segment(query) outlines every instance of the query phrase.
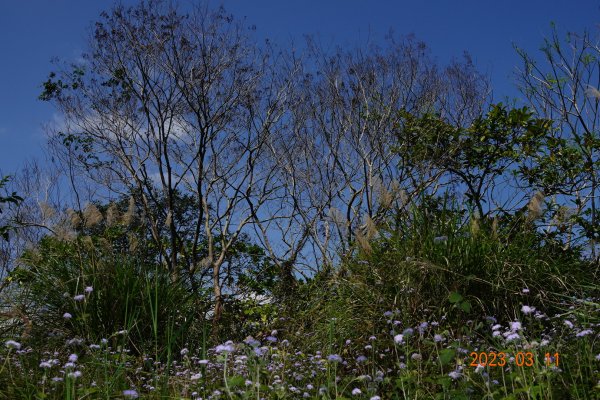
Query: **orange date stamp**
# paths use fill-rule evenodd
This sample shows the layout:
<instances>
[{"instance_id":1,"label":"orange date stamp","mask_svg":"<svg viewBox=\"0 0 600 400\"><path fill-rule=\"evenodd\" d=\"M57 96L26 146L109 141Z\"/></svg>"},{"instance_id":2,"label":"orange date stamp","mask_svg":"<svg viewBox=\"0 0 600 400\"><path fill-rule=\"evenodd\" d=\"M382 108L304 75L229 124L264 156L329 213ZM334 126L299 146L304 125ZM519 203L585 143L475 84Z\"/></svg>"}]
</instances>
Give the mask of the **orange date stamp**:
<instances>
[{"instance_id":1,"label":"orange date stamp","mask_svg":"<svg viewBox=\"0 0 600 400\"><path fill-rule=\"evenodd\" d=\"M513 355L503 352L498 352L492 351L490 352L471 352L470 355L471 361L469 366L474 367L488 366L491 367L503 367L513 363L518 367L533 367L538 360L535 354L531 352L518 352ZM560 360L560 353L544 353L543 362L548 367L553 366L558 367Z\"/></svg>"}]
</instances>

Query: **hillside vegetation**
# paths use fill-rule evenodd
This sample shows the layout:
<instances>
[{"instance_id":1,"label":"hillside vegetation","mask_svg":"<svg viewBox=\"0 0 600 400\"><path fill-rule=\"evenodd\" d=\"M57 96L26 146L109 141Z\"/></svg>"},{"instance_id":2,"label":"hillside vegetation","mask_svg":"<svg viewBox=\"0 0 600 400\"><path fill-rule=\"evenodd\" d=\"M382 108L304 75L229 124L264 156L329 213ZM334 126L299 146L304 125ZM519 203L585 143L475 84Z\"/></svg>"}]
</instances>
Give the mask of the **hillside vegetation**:
<instances>
[{"instance_id":1,"label":"hillside vegetation","mask_svg":"<svg viewBox=\"0 0 600 400\"><path fill-rule=\"evenodd\" d=\"M250 31L222 9L200 7L186 15L168 2L150 1L131 7L117 6L99 16L82 63L59 63L43 84L40 99L54 104L64 122L49 131L51 161L44 170L32 166L0 181L0 340L0 399L164 398L169 399L600 399L600 323L598 175L600 144L598 131L600 51L588 33L561 40L556 32L535 57L517 49L525 65L517 79L527 103L518 107L492 101L489 79L478 71L468 56L444 66L435 62L425 45L413 38L390 37L386 46L326 52L310 38L300 54L255 42ZM67 201L51 201L53 191L65 193Z\"/></svg>"}]
</instances>

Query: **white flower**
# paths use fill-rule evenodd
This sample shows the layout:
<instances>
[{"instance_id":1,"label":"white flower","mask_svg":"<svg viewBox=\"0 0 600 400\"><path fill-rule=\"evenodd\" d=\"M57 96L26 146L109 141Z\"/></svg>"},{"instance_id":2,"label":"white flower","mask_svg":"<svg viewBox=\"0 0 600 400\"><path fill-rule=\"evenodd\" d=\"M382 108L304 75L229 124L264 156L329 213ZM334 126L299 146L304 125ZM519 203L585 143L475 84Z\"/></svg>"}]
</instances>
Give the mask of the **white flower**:
<instances>
[{"instance_id":1,"label":"white flower","mask_svg":"<svg viewBox=\"0 0 600 400\"><path fill-rule=\"evenodd\" d=\"M462 375L460 371L456 370L451 372L447 375L450 377L454 380L455 380L459 379Z\"/></svg>"}]
</instances>

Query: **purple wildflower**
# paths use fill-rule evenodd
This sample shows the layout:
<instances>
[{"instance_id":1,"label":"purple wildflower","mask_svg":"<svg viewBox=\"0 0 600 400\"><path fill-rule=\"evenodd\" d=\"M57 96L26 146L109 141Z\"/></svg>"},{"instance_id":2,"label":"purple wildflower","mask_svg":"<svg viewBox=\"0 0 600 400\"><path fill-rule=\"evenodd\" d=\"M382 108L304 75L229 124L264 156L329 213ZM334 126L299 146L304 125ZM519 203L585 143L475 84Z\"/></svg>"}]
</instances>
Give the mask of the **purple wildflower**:
<instances>
[{"instance_id":1,"label":"purple wildflower","mask_svg":"<svg viewBox=\"0 0 600 400\"><path fill-rule=\"evenodd\" d=\"M216 346L215 350L217 353L228 352L233 352L234 350L233 342L229 341L224 344Z\"/></svg>"},{"instance_id":2,"label":"purple wildflower","mask_svg":"<svg viewBox=\"0 0 600 400\"><path fill-rule=\"evenodd\" d=\"M5 342L5 346L10 349L20 350L21 349L21 345L20 343L13 340L8 340Z\"/></svg>"},{"instance_id":3,"label":"purple wildflower","mask_svg":"<svg viewBox=\"0 0 600 400\"><path fill-rule=\"evenodd\" d=\"M202 378L202 373L198 372L199 373L190 376L190 380L194 381L196 380L200 380L198 379Z\"/></svg>"},{"instance_id":4,"label":"purple wildflower","mask_svg":"<svg viewBox=\"0 0 600 400\"><path fill-rule=\"evenodd\" d=\"M397 334L399 335L394 336L394 342L397 344L402 344L404 341L404 336L401 334Z\"/></svg>"},{"instance_id":5,"label":"purple wildflower","mask_svg":"<svg viewBox=\"0 0 600 400\"><path fill-rule=\"evenodd\" d=\"M437 244L442 243L446 243L448 239L448 236L444 235L436 237L433 240L434 243Z\"/></svg>"},{"instance_id":6,"label":"purple wildflower","mask_svg":"<svg viewBox=\"0 0 600 400\"><path fill-rule=\"evenodd\" d=\"M523 305L521 309L522 312L527 315L527 314L531 314L531 313L535 312L536 309L537 308L526 305Z\"/></svg>"},{"instance_id":7,"label":"purple wildflower","mask_svg":"<svg viewBox=\"0 0 600 400\"><path fill-rule=\"evenodd\" d=\"M354 388L351 393L353 394L351 395L357 396L363 393L362 392L359 388Z\"/></svg>"},{"instance_id":8,"label":"purple wildflower","mask_svg":"<svg viewBox=\"0 0 600 400\"><path fill-rule=\"evenodd\" d=\"M587 330L583 330L576 334L576 337L583 337L588 335L593 334L593 331L589 329L585 329Z\"/></svg>"},{"instance_id":9,"label":"purple wildflower","mask_svg":"<svg viewBox=\"0 0 600 400\"><path fill-rule=\"evenodd\" d=\"M92 293L94 289L93 288L92 286L87 286L86 288L85 286L84 292L87 293Z\"/></svg>"},{"instance_id":10,"label":"purple wildflower","mask_svg":"<svg viewBox=\"0 0 600 400\"><path fill-rule=\"evenodd\" d=\"M78 301L79 302L84 300L85 298L86 297L82 294L78 294L80 295L75 295L73 298L74 301Z\"/></svg>"},{"instance_id":11,"label":"purple wildflower","mask_svg":"<svg viewBox=\"0 0 600 400\"><path fill-rule=\"evenodd\" d=\"M259 341L255 339L251 336L248 336L244 341L246 344L252 347L256 347L260 346L260 341Z\"/></svg>"},{"instance_id":12,"label":"purple wildflower","mask_svg":"<svg viewBox=\"0 0 600 400\"><path fill-rule=\"evenodd\" d=\"M82 376L82 372L80 371L75 371L67 374L68 377L74 379L78 378Z\"/></svg>"},{"instance_id":13,"label":"purple wildflower","mask_svg":"<svg viewBox=\"0 0 600 400\"><path fill-rule=\"evenodd\" d=\"M573 323L568 320L565 320L564 322L564 326L565 324L568 328L572 329L574 327Z\"/></svg>"},{"instance_id":14,"label":"purple wildflower","mask_svg":"<svg viewBox=\"0 0 600 400\"><path fill-rule=\"evenodd\" d=\"M332 354L328 356L328 360L335 363L341 363L343 361L342 357L336 354Z\"/></svg>"},{"instance_id":15,"label":"purple wildflower","mask_svg":"<svg viewBox=\"0 0 600 400\"><path fill-rule=\"evenodd\" d=\"M520 337L518 333L514 332L510 332L506 334L505 333L505 338L507 342L515 341L520 339Z\"/></svg>"},{"instance_id":16,"label":"purple wildflower","mask_svg":"<svg viewBox=\"0 0 600 400\"><path fill-rule=\"evenodd\" d=\"M123 396L130 398L138 398L139 396L137 391L132 389L128 389L130 390L124 390L123 392Z\"/></svg>"},{"instance_id":17,"label":"purple wildflower","mask_svg":"<svg viewBox=\"0 0 600 400\"><path fill-rule=\"evenodd\" d=\"M63 318L66 319L71 319L72 317L72 315L70 313L66 312L63 314Z\"/></svg>"}]
</instances>

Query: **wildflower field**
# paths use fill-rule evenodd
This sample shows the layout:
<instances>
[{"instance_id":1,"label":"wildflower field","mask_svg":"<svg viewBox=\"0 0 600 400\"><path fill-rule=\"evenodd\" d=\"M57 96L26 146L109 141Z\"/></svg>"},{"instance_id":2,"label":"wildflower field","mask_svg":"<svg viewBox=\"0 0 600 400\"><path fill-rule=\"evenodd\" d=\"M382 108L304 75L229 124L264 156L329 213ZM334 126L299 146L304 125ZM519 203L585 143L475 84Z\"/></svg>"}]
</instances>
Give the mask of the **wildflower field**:
<instances>
[{"instance_id":1,"label":"wildflower field","mask_svg":"<svg viewBox=\"0 0 600 400\"><path fill-rule=\"evenodd\" d=\"M136 270L122 260L100 261L85 244L70 241L67 253L54 242L32 257L37 266L12 275L31 290L30 298L47 299L33 320L13 318L13 330L5 330L0 373L0 395L4 398L161 398L184 399L271 398L444 399L592 399L600 396L600 307L588 264L530 246L536 233L521 233L516 244L503 244L497 233L488 235L483 228L474 233L472 227L445 229L445 235L426 235L451 222L438 220L429 225L417 224L411 233L418 241L395 235L372 242L369 252L361 251L334 271L303 283L279 301L229 300L221 330L215 330L210 317L199 317L197 300L178 292L178 285L147 271L145 281L140 282L140 270L129 280L120 269ZM559 269L568 267L568 273L558 274Z\"/></svg>"}]
</instances>

